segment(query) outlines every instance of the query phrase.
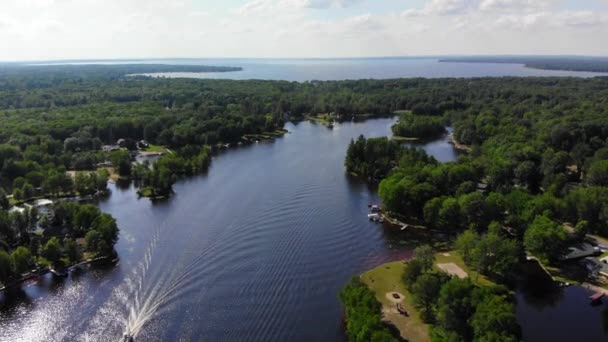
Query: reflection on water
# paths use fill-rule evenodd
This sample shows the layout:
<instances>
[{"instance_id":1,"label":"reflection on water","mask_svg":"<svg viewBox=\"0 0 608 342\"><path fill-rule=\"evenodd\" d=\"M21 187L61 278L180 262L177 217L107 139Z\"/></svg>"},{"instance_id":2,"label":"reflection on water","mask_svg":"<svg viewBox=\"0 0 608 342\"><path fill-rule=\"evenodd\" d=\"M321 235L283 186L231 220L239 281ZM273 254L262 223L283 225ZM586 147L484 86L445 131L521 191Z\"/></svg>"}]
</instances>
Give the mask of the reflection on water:
<instances>
[{"instance_id":1,"label":"reflection on water","mask_svg":"<svg viewBox=\"0 0 608 342\"><path fill-rule=\"evenodd\" d=\"M608 305L603 303L597 306L590 305L589 298L591 292L579 286L563 287L558 287L536 262L525 263L523 270L523 275L520 281L517 294L517 314L519 323L522 327L524 341L603 341L608 340L608 332L606 322L606 317L608 310Z\"/></svg>"}]
</instances>

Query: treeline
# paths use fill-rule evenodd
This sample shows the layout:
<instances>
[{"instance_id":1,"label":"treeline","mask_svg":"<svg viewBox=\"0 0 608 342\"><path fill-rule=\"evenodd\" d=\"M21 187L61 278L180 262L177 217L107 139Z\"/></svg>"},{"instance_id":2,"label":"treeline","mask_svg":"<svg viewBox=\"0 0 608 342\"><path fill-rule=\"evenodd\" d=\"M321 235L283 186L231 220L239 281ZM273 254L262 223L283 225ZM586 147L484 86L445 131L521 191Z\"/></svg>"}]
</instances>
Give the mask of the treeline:
<instances>
[{"instance_id":1,"label":"treeline","mask_svg":"<svg viewBox=\"0 0 608 342\"><path fill-rule=\"evenodd\" d=\"M101 212L97 207L70 202L56 204L49 212L40 213L33 207L22 212L16 211L10 213L4 209L0 209L0 282L6 284L14 279L18 279L22 274L41 267L50 266L59 269L82 260L84 252L90 257L99 256L108 256L112 254L114 245L118 238L119 230L115 220L111 215ZM44 228L41 234L36 233L37 227Z\"/></svg>"},{"instance_id":2,"label":"treeline","mask_svg":"<svg viewBox=\"0 0 608 342\"><path fill-rule=\"evenodd\" d=\"M408 262L402 278L405 285L413 297L414 303L420 312L421 318L432 326L431 334L434 341L519 341L521 336L520 328L517 322L514 305L507 290L499 286L487 286L482 287L474 284L470 279L462 279L450 276L433 268L435 262L434 253L429 246L421 246L416 249L414 258Z\"/></svg>"},{"instance_id":3,"label":"treeline","mask_svg":"<svg viewBox=\"0 0 608 342\"><path fill-rule=\"evenodd\" d=\"M353 277L340 293L340 300L345 310L346 331L349 341L365 342L369 341L378 342L386 342L397 341L382 321L381 305L376 298L374 292L369 289L358 277Z\"/></svg>"},{"instance_id":4,"label":"treeline","mask_svg":"<svg viewBox=\"0 0 608 342\"><path fill-rule=\"evenodd\" d=\"M402 137L426 139L435 137L445 132L445 121L440 117L423 115L423 116L411 114L402 114L398 123L397 123L391 128L394 135Z\"/></svg>"},{"instance_id":5,"label":"treeline","mask_svg":"<svg viewBox=\"0 0 608 342\"><path fill-rule=\"evenodd\" d=\"M207 147L199 148L191 145L181 149L175 154L171 154L163 156L151 165L146 162L142 164L137 164L133 169L131 174L126 174L137 181L140 186L139 194L148 197L167 197L172 191L172 186L179 177L185 176L207 171L211 161L210 151Z\"/></svg>"},{"instance_id":6,"label":"treeline","mask_svg":"<svg viewBox=\"0 0 608 342\"><path fill-rule=\"evenodd\" d=\"M387 137L367 139L362 135L355 140L353 140L349 143L345 159L345 165L347 172L353 175L367 178L369 180L379 181L385 177L392 168L396 166L396 160L401 150L400 145L396 142L385 138Z\"/></svg>"},{"instance_id":7,"label":"treeline","mask_svg":"<svg viewBox=\"0 0 608 342\"><path fill-rule=\"evenodd\" d=\"M531 68L551 70L580 71L587 72L608 72L608 58L604 57L591 57L557 56L553 57L533 56L516 56L504 57L500 56L480 57L465 57L451 58L440 60L440 62L452 62L475 63L494 63L517 64L523 64L527 67Z\"/></svg>"}]
</instances>

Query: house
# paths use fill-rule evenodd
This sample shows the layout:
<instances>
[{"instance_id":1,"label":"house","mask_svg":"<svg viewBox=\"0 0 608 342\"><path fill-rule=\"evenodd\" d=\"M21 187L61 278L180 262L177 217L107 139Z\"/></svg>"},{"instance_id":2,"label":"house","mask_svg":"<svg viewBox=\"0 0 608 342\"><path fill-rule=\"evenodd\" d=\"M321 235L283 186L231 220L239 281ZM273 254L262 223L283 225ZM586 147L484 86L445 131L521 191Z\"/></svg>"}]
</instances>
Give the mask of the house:
<instances>
[{"instance_id":1,"label":"house","mask_svg":"<svg viewBox=\"0 0 608 342\"><path fill-rule=\"evenodd\" d=\"M592 245L588 243L579 243L572 246L568 247L566 254L562 256L562 260L566 261L567 260L571 260L580 259L592 256L601 254L600 248Z\"/></svg>"},{"instance_id":2,"label":"house","mask_svg":"<svg viewBox=\"0 0 608 342\"><path fill-rule=\"evenodd\" d=\"M105 152L109 152L113 151L120 150L120 146L116 145L104 145L102 148L103 151Z\"/></svg>"},{"instance_id":3,"label":"house","mask_svg":"<svg viewBox=\"0 0 608 342\"><path fill-rule=\"evenodd\" d=\"M605 258L601 262L598 258L588 257L583 260L583 263L590 272L595 276L602 275L600 276L608 277L608 263L606 263Z\"/></svg>"},{"instance_id":4,"label":"house","mask_svg":"<svg viewBox=\"0 0 608 342\"><path fill-rule=\"evenodd\" d=\"M145 149L149 147L149 143L145 140L141 140L137 142L137 148L141 149Z\"/></svg>"},{"instance_id":5,"label":"house","mask_svg":"<svg viewBox=\"0 0 608 342\"><path fill-rule=\"evenodd\" d=\"M21 214L23 214L26 210L25 208L16 206L14 206L9 209L9 213L17 212Z\"/></svg>"}]
</instances>

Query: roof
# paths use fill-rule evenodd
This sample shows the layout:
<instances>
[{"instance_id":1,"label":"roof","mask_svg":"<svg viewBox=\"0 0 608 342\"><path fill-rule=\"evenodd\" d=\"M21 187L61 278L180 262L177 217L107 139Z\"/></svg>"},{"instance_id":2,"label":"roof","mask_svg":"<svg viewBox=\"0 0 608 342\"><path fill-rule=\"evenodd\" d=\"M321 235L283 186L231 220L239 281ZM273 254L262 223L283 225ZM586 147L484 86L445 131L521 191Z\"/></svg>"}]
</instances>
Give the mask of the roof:
<instances>
[{"instance_id":1,"label":"roof","mask_svg":"<svg viewBox=\"0 0 608 342\"><path fill-rule=\"evenodd\" d=\"M22 213L26 210L24 209L26 208L14 206L9 209L9 213L17 212Z\"/></svg>"},{"instance_id":2,"label":"roof","mask_svg":"<svg viewBox=\"0 0 608 342\"><path fill-rule=\"evenodd\" d=\"M38 207L42 207L46 206L53 205L53 201L52 201L48 199L39 199L33 202L34 206Z\"/></svg>"},{"instance_id":3,"label":"roof","mask_svg":"<svg viewBox=\"0 0 608 342\"><path fill-rule=\"evenodd\" d=\"M588 243L581 243L568 247L567 252L562 258L564 260L569 260L578 259L594 255L600 252L599 248L596 247Z\"/></svg>"}]
</instances>

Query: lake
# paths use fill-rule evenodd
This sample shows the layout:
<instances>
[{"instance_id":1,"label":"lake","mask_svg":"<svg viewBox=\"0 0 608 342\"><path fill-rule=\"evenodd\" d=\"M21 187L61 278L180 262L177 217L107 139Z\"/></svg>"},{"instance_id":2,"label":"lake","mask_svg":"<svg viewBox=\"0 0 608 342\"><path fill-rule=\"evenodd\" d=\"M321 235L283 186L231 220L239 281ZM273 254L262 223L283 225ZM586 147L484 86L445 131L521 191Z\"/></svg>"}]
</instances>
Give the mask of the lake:
<instances>
[{"instance_id":1,"label":"lake","mask_svg":"<svg viewBox=\"0 0 608 342\"><path fill-rule=\"evenodd\" d=\"M116 248L120 258L119 265L95 270L85 269L61 281L48 275L17 292L11 301L0 295L0 341L117 341L127 328L137 333L136 341L201 341L344 341L341 310L337 294L350 277L384 262L408 257L420 238L409 231L401 232L367 221L368 204L380 202L375 189L345 174L343 162L348 141L362 134L369 137L389 135L394 120L387 118L337 124L334 129L308 122L285 125L290 133L272 143L263 143L227 150L215 157L208 174L181 180L174 187L176 195L169 200L153 203L147 199L138 199L135 189L129 184L111 184L112 195L97 204L117 219L121 232ZM523 290L518 293L518 315L527 341L545 341L539 327L551 329L551 341L570 341L572 326L587 332L585 340L601 340L608 336L601 327L602 308L591 308L584 297L587 293L578 288L569 288L549 305L537 304L547 293L528 299ZM452 147L443 137L421 146L441 161L451 161L457 157Z\"/></svg>"},{"instance_id":2,"label":"lake","mask_svg":"<svg viewBox=\"0 0 608 342\"><path fill-rule=\"evenodd\" d=\"M594 77L608 74L604 73L562 71L543 70L527 68L520 64L480 63L449 63L439 62L439 58L433 57L404 57L400 58L363 58L341 59L192 59L117 60L109 61L86 61L66 63L57 62L51 64L122 64L126 63L147 64L201 65L242 67L243 71L233 72L211 73L157 73L148 75L164 77L212 78L243 80L248 79L282 80L293 81L364 79L381 79L423 77L428 78L461 77L544 76Z\"/></svg>"}]
</instances>

